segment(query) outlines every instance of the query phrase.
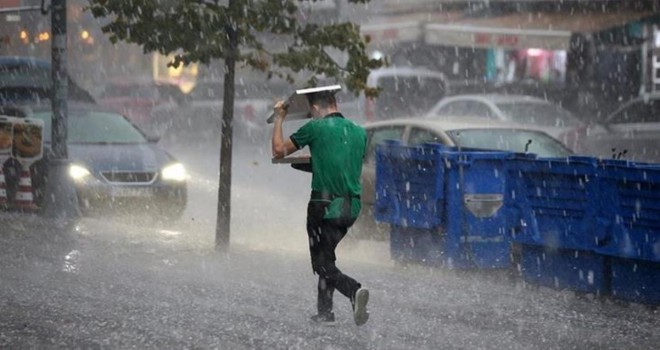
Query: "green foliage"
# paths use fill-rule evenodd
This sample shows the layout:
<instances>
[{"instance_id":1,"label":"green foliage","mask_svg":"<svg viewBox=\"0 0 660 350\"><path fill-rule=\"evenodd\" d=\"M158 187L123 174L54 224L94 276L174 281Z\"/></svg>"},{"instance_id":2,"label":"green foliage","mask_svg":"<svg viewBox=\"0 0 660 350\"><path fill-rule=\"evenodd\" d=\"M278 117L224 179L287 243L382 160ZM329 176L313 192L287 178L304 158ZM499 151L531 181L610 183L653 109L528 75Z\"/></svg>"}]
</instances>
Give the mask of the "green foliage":
<instances>
[{"instance_id":1,"label":"green foliage","mask_svg":"<svg viewBox=\"0 0 660 350\"><path fill-rule=\"evenodd\" d=\"M176 66L193 62L209 63L213 59L224 59L234 54L236 62L273 75L281 76L291 81L294 73L307 72L344 81L348 89L355 92L364 91L369 96L374 96L378 91L365 86L369 70L382 66L382 61L369 59L366 53L367 39L361 36L357 25L350 23L333 23L327 24L303 23L298 19L299 5L306 0L131 0L124 1L109 0L90 0L89 9L96 18L107 18L110 22L103 27L103 31L110 35L111 42L124 41L142 45L146 52L158 52L162 54L178 54L171 64ZM348 60L343 66L327 53L329 48L347 53ZM237 36L238 42L237 50L231 50L229 37L233 34ZM365 3L370 0L348 0L354 3Z\"/></svg>"}]
</instances>

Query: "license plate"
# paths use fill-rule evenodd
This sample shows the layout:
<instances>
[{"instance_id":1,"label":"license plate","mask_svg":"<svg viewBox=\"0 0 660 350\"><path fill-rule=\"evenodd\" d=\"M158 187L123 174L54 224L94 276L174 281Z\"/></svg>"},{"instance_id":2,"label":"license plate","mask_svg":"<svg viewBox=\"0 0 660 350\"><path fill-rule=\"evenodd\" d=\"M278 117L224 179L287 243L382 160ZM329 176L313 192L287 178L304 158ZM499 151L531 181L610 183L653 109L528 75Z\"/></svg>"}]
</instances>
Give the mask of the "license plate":
<instances>
[{"instance_id":1,"label":"license plate","mask_svg":"<svg viewBox=\"0 0 660 350\"><path fill-rule=\"evenodd\" d=\"M114 197L152 197L152 192L150 188L142 188L138 187L134 188L130 187L113 187L111 191L111 196Z\"/></svg>"}]
</instances>

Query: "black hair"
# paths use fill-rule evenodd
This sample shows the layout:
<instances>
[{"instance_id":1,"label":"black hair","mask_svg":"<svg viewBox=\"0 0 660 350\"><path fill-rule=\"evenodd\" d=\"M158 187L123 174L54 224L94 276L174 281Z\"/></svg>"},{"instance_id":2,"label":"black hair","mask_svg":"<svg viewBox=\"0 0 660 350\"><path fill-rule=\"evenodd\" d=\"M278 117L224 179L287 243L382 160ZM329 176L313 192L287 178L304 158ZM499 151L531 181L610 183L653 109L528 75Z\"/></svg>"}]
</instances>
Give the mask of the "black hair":
<instances>
[{"instance_id":1,"label":"black hair","mask_svg":"<svg viewBox=\"0 0 660 350\"><path fill-rule=\"evenodd\" d=\"M335 92L331 91L320 91L322 92L311 93L307 95L310 106L315 104L321 108L327 108L331 106L335 106L336 104Z\"/></svg>"}]
</instances>

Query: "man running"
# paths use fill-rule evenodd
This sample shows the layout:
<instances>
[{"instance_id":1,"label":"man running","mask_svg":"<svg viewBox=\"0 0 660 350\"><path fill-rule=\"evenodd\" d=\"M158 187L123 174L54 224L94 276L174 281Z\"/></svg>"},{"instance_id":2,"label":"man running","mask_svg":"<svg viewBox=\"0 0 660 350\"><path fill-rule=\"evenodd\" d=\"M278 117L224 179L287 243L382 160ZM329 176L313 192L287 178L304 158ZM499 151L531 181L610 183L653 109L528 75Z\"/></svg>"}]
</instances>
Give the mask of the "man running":
<instances>
[{"instance_id":1,"label":"man running","mask_svg":"<svg viewBox=\"0 0 660 350\"><path fill-rule=\"evenodd\" d=\"M361 208L360 194L361 190L360 178L366 145L366 132L362 127L347 119L338 111L335 97L332 92L320 92L307 95L313 119L299 129L285 141L282 135L282 124L287 114L287 107L283 101L278 101L274 107L275 117L272 139L272 152L274 158L282 158L306 146L310 149L312 174L311 195L307 210L307 229L313 271L319 276L318 285L317 314L311 317L313 321L327 324L334 323L335 317L333 311L333 294L335 289L350 299L353 310L354 320L358 326L367 322L369 315L367 308L369 293L359 282L341 272L336 266L335 249L357 218Z\"/></svg>"}]
</instances>

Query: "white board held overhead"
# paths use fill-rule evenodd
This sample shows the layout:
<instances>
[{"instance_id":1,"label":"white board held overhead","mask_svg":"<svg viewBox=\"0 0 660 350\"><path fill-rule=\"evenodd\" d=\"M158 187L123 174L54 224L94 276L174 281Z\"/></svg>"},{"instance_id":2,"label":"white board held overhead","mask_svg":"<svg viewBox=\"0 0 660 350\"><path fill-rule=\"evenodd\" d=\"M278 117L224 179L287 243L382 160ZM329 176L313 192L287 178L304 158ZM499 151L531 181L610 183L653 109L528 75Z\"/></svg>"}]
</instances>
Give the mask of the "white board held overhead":
<instances>
[{"instance_id":1,"label":"white board held overhead","mask_svg":"<svg viewBox=\"0 0 660 350\"><path fill-rule=\"evenodd\" d=\"M341 90L341 85L332 85L326 86L296 90L285 102L285 106L287 106L288 110L287 116L285 120L294 120L311 118L311 113L307 95L320 92L335 92ZM267 119L267 123L273 123L275 119L275 113L273 112Z\"/></svg>"}]
</instances>

